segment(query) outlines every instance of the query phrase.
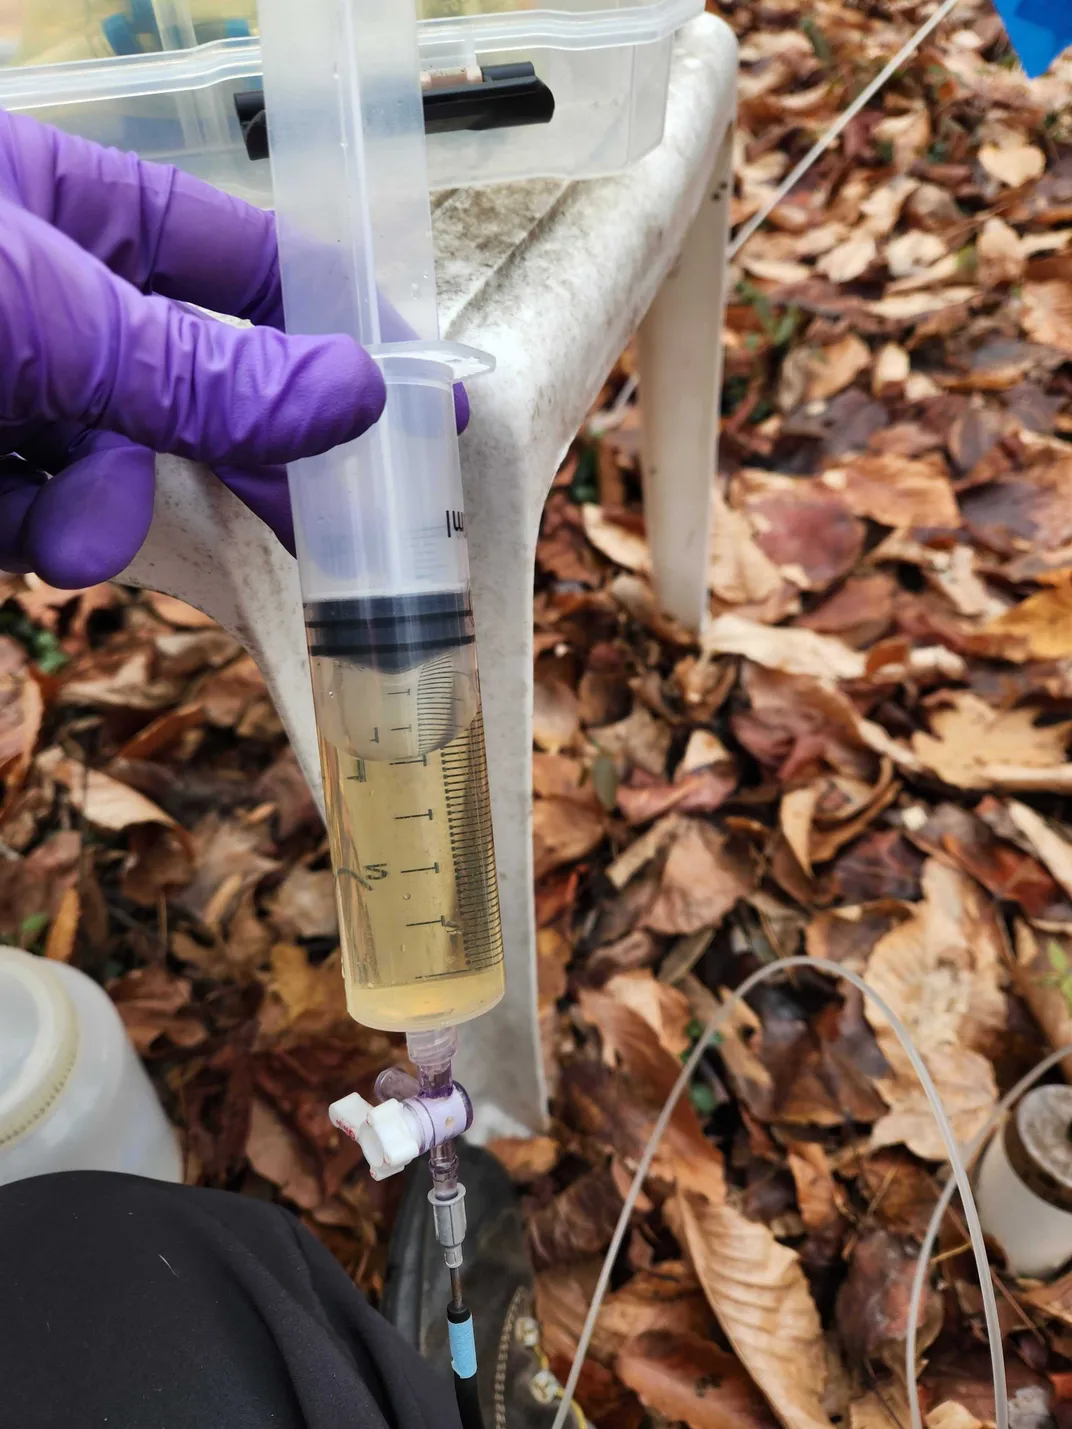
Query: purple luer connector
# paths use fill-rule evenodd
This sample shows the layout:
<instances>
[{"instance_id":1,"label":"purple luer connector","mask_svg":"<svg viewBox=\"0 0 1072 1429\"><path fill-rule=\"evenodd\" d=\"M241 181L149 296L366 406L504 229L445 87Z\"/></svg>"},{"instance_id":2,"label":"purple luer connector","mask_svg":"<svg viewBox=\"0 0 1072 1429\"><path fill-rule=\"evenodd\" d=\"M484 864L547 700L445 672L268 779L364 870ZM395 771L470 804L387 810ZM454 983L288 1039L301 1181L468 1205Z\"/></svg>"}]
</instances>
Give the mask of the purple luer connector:
<instances>
[{"instance_id":1,"label":"purple luer connector","mask_svg":"<svg viewBox=\"0 0 1072 1429\"><path fill-rule=\"evenodd\" d=\"M473 1111L471 1100L463 1087L455 1081L443 1095L431 1096L423 1094L406 1098L402 1104L418 1121L420 1128L421 1151L428 1151L460 1136L472 1125Z\"/></svg>"}]
</instances>

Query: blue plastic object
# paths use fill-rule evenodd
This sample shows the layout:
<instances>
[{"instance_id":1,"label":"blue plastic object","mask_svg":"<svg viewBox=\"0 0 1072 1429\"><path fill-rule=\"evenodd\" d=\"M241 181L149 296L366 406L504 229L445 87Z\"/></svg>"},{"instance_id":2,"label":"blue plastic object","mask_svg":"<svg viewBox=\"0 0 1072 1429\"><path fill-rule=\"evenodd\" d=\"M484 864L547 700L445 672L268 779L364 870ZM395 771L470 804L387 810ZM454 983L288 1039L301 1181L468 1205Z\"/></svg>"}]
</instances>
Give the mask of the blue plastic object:
<instances>
[{"instance_id":1,"label":"blue plastic object","mask_svg":"<svg viewBox=\"0 0 1072 1429\"><path fill-rule=\"evenodd\" d=\"M249 25L244 19L238 18L208 21L195 25L195 38L199 45L216 41L250 37L251 33Z\"/></svg>"},{"instance_id":2,"label":"blue plastic object","mask_svg":"<svg viewBox=\"0 0 1072 1429\"><path fill-rule=\"evenodd\" d=\"M130 0L129 7L130 19L134 30L139 34L145 34L158 39L158 28L152 0Z\"/></svg>"},{"instance_id":3,"label":"blue plastic object","mask_svg":"<svg viewBox=\"0 0 1072 1429\"><path fill-rule=\"evenodd\" d=\"M458 1323L448 1319L448 1332L453 1371L458 1377L464 1379L472 1378L477 1373L477 1360L472 1315Z\"/></svg>"},{"instance_id":4,"label":"blue plastic object","mask_svg":"<svg viewBox=\"0 0 1072 1429\"><path fill-rule=\"evenodd\" d=\"M111 49L117 56L130 55L141 53L141 48L135 31L128 16L122 13L116 13L103 19L101 26L102 32Z\"/></svg>"},{"instance_id":5,"label":"blue plastic object","mask_svg":"<svg viewBox=\"0 0 1072 1429\"><path fill-rule=\"evenodd\" d=\"M1016 51L1027 74L1032 78L1042 74L1062 51L1072 43L1072 0L995 0L995 6L1005 26L1011 43Z\"/></svg>"}]
</instances>

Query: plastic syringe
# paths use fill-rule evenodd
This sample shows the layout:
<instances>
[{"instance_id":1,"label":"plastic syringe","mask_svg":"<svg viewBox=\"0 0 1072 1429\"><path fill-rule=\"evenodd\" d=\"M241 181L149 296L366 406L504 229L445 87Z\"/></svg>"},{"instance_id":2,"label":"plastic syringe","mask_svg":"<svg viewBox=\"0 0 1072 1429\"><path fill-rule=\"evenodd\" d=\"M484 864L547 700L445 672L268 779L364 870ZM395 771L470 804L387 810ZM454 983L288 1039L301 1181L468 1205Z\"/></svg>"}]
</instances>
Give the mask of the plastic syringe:
<instances>
[{"instance_id":1,"label":"plastic syringe","mask_svg":"<svg viewBox=\"0 0 1072 1429\"><path fill-rule=\"evenodd\" d=\"M388 402L381 421L361 439L289 469L350 1014L367 1026L411 1032L454 1025L490 1009L504 993L503 957L473 623L453 384L491 367L485 355L439 340L415 0L260 0L262 52L286 323L291 333L348 333L375 355L385 378Z\"/></svg>"}]
</instances>

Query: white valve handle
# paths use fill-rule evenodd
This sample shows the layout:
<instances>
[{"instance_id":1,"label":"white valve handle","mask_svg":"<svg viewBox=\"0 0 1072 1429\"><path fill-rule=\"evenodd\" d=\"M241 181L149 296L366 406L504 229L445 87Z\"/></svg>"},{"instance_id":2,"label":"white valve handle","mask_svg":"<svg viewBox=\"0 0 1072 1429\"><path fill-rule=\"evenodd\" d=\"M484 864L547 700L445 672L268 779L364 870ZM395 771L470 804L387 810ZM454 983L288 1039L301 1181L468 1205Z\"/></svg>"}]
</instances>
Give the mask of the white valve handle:
<instances>
[{"instance_id":1,"label":"white valve handle","mask_svg":"<svg viewBox=\"0 0 1072 1429\"><path fill-rule=\"evenodd\" d=\"M329 1118L334 1126L359 1144L367 1160L372 1178L379 1182L402 1171L421 1154L421 1144L412 1116L401 1102L391 1099L374 1106L355 1092L329 1105Z\"/></svg>"}]
</instances>

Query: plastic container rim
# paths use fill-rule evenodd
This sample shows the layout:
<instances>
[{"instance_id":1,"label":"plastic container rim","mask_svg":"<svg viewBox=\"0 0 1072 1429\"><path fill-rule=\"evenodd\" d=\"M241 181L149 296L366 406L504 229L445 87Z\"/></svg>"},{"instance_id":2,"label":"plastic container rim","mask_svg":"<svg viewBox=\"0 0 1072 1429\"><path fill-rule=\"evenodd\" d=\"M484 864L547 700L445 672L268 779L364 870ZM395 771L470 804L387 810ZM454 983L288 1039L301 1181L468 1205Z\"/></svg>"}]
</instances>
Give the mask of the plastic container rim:
<instances>
[{"instance_id":1,"label":"plastic container rim","mask_svg":"<svg viewBox=\"0 0 1072 1429\"><path fill-rule=\"evenodd\" d=\"M191 49L43 65L12 66L0 70L0 107L20 110L185 92L211 87L229 80L258 79L261 73L260 40L254 36L214 41ZM570 51L632 47L663 42L704 11L704 0L655 0L631 8L577 13L561 10L522 10L494 14L424 20L419 23L422 62L433 62L437 52L456 53L460 47L480 51L547 48Z\"/></svg>"}]
</instances>

